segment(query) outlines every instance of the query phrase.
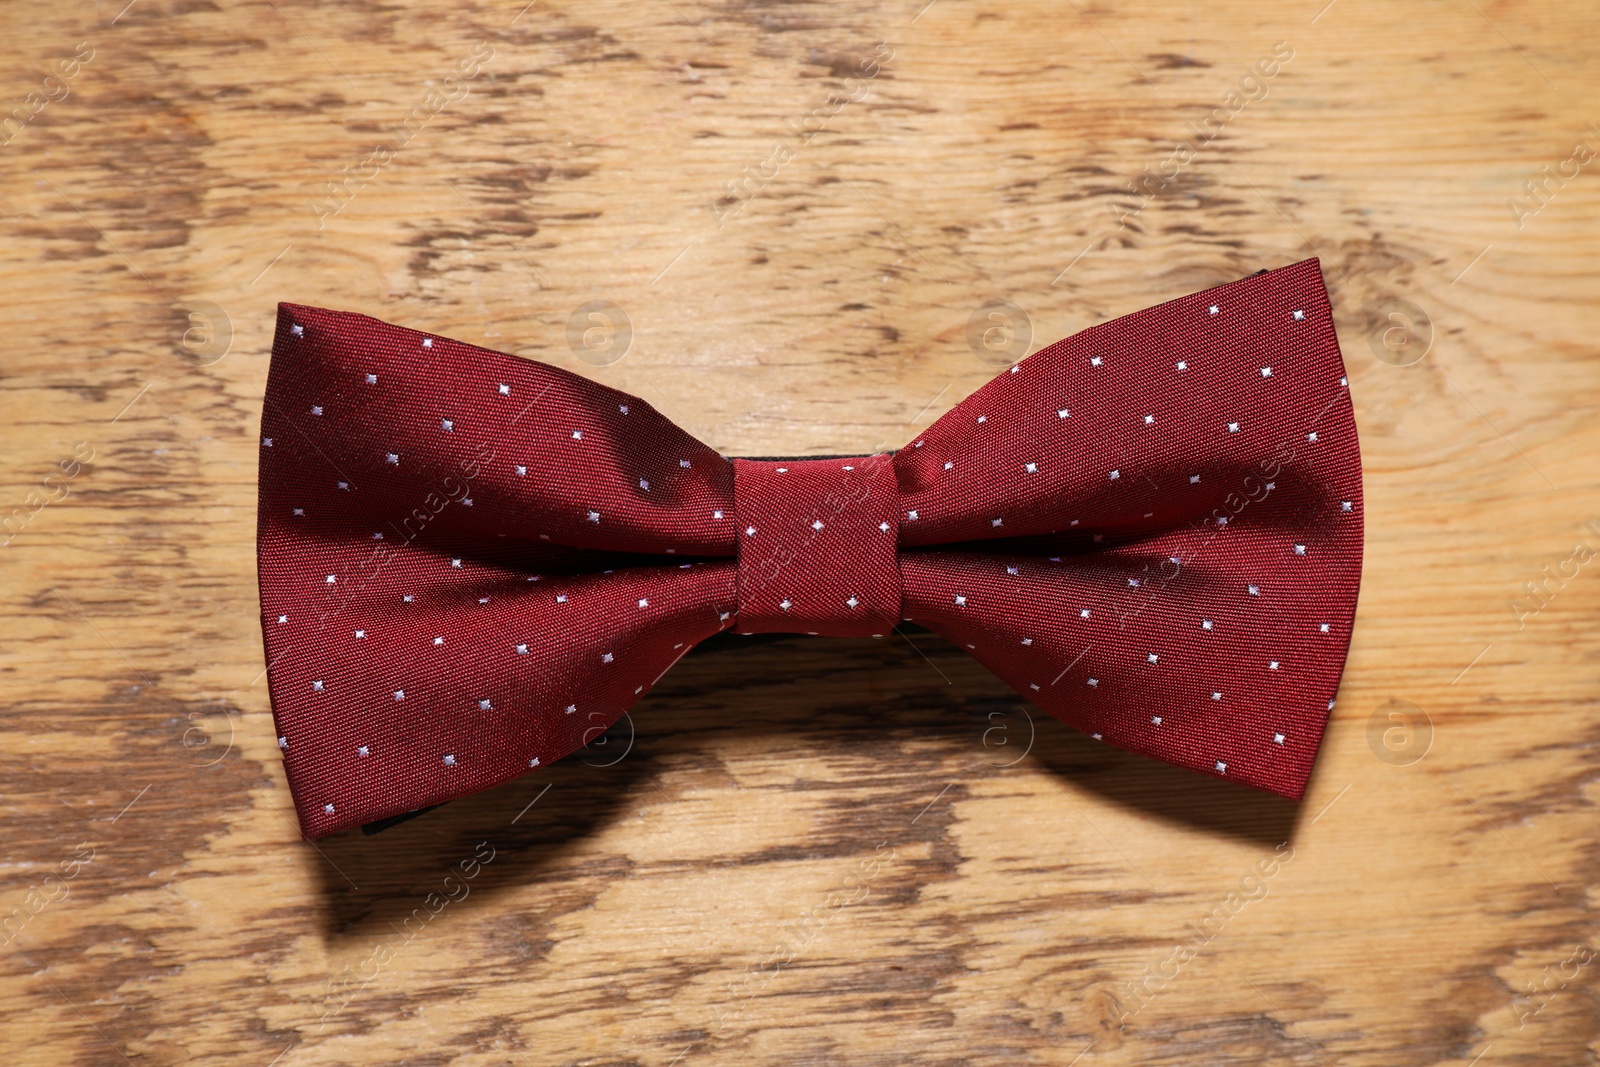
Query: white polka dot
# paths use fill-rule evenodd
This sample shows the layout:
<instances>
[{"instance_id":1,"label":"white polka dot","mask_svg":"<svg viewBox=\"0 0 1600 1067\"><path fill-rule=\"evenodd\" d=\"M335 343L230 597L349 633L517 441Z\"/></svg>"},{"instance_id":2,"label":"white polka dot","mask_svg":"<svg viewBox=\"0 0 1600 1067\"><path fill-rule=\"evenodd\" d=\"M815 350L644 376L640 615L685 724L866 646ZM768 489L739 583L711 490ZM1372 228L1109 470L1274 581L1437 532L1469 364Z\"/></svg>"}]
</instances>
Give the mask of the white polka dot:
<instances>
[{"instance_id":1,"label":"white polka dot","mask_svg":"<svg viewBox=\"0 0 1600 1067\"><path fill-rule=\"evenodd\" d=\"M1227 424L1227 431L1231 433L1239 432L1240 426L1239 422L1231 422Z\"/></svg>"},{"instance_id":2,"label":"white polka dot","mask_svg":"<svg viewBox=\"0 0 1600 1067\"><path fill-rule=\"evenodd\" d=\"M1212 305L1208 307L1208 313L1211 315L1215 315L1219 313L1219 307L1216 305Z\"/></svg>"},{"instance_id":3,"label":"white polka dot","mask_svg":"<svg viewBox=\"0 0 1600 1067\"><path fill-rule=\"evenodd\" d=\"M520 655L528 654L528 644L517 644L515 647L515 652Z\"/></svg>"},{"instance_id":4,"label":"white polka dot","mask_svg":"<svg viewBox=\"0 0 1600 1067\"><path fill-rule=\"evenodd\" d=\"M499 395L510 395L511 389L509 385L505 383L499 383L497 387L497 391Z\"/></svg>"},{"instance_id":5,"label":"white polka dot","mask_svg":"<svg viewBox=\"0 0 1600 1067\"><path fill-rule=\"evenodd\" d=\"M289 742L287 737L278 737L278 745L280 749L287 750L289 746Z\"/></svg>"},{"instance_id":6,"label":"white polka dot","mask_svg":"<svg viewBox=\"0 0 1600 1067\"><path fill-rule=\"evenodd\" d=\"M422 347L431 349L433 342L432 338L423 338L421 343Z\"/></svg>"},{"instance_id":7,"label":"white polka dot","mask_svg":"<svg viewBox=\"0 0 1600 1067\"><path fill-rule=\"evenodd\" d=\"M367 373L365 376L365 380L367 384L376 384L378 380L377 374Z\"/></svg>"},{"instance_id":8,"label":"white polka dot","mask_svg":"<svg viewBox=\"0 0 1600 1067\"><path fill-rule=\"evenodd\" d=\"M1273 739L1275 744L1283 745L1286 738L1284 734L1280 732L1275 732Z\"/></svg>"},{"instance_id":9,"label":"white polka dot","mask_svg":"<svg viewBox=\"0 0 1600 1067\"><path fill-rule=\"evenodd\" d=\"M1215 765L1216 770L1220 773L1226 773L1227 765L1224 761L1217 761Z\"/></svg>"},{"instance_id":10,"label":"white polka dot","mask_svg":"<svg viewBox=\"0 0 1600 1067\"><path fill-rule=\"evenodd\" d=\"M610 652L605 652L601 658L601 662L608 664L614 662L614 655Z\"/></svg>"},{"instance_id":11,"label":"white polka dot","mask_svg":"<svg viewBox=\"0 0 1600 1067\"><path fill-rule=\"evenodd\" d=\"M1330 624L1326 623L1321 623L1319 628L1321 633L1330 633Z\"/></svg>"},{"instance_id":12,"label":"white polka dot","mask_svg":"<svg viewBox=\"0 0 1600 1067\"><path fill-rule=\"evenodd\" d=\"M587 512L587 521L596 524L600 522L601 516L599 512L591 510Z\"/></svg>"},{"instance_id":13,"label":"white polka dot","mask_svg":"<svg viewBox=\"0 0 1600 1067\"><path fill-rule=\"evenodd\" d=\"M1201 480L1201 476L1197 474L1189 476L1189 484L1198 484Z\"/></svg>"},{"instance_id":14,"label":"white polka dot","mask_svg":"<svg viewBox=\"0 0 1600 1067\"><path fill-rule=\"evenodd\" d=\"M965 606L967 602L967 597L963 595L954 595L954 603L958 606Z\"/></svg>"},{"instance_id":15,"label":"white polka dot","mask_svg":"<svg viewBox=\"0 0 1600 1067\"><path fill-rule=\"evenodd\" d=\"M447 432L453 432L453 420L441 418L440 423L443 430Z\"/></svg>"},{"instance_id":16,"label":"white polka dot","mask_svg":"<svg viewBox=\"0 0 1600 1067\"><path fill-rule=\"evenodd\" d=\"M1071 416L1068 408L1057 409L1058 419L1065 419Z\"/></svg>"},{"instance_id":17,"label":"white polka dot","mask_svg":"<svg viewBox=\"0 0 1600 1067\"><path fill-rule=\"evenodd\" d=\"M907 514L908 521L916 521L919 517L918 510L910 510Z\"/></svg>"},{"instance_id":18,"label":"white polka dot","mask_svg":"<svg viewBox=\"0 0 1600 1067\"><path fill-rule=\"evenodd\" d=\"M330 815L335 814L335 805L331 803L325 803L323 807L324 813Z\"/></svg>"},{"instance_id":19,"label":"white polka dot","mask_svg":"<svg viewBox=\"0 0 1600 1067\"><path fill-rule=\"evenodd\" d=\"M1214 627L1213 621L1209 619L1202 619L1202 628L1207 631L1211 631Z\"/></svg>"},{"instance_id":20,"label":"white polka dot","mask_svg":"<svg viewBox=\"0 0 1600 1067\"><path fill-rule=\"evenodd\" d=\"M396 701L403 701L405 698L405 694L404 690L395 690L393 694L393 699Z\"/></svg>"},{"instance_id":21,"label":"white polka dot","mask_svg":"<svg viewBox=\"0 0 1600 1067\"><path fill-rule=\"evenodd\" d=\"M320 692L325 690L324 682L320 680L317 680L312 682L311 686L314 691Z\"/></svg>"},{"instance_id":22,"label":"white polka dot","mask_svg":"<svg viewBox=\"0 0 1600 1067\"><path fill-rule=\"evenodd\" d=\"M1297 309L1293 311L1292 316L1295 321L1303 321L1305 318L1305 311Z\"/></svg>"},{"instance_id":23,"label":"white polka dot","mask_svg":"<svg viewBox=\"0 0 1600 1067\"><path fill-rule=\"evenodd\" d=\"M445 766L455 766L457 763L456 757L452 754L446 754L442 756L442 761Z\"/></svg>"},{"instance_id":24,"label":"white polka dot","mask_svg":"<svg viewBox=\"0 0 1600 1067\"><path fill-rule=\"evenodd\" d=\"M1186 370L1188 365L1186 361L1180 359L1176 364L1176 369L1180 371Z\"/></svg>"},{"instance_id":25,"label":"white polka dot","mask_svg":"<svg viewBox=\"0 0 1600 1067\"><path fill-rule=\"evenodd\" d=\"M291 332L293 336L298 337L303 336L303 326L299 324L291 324Z\"/></svg>"}]
</instances>

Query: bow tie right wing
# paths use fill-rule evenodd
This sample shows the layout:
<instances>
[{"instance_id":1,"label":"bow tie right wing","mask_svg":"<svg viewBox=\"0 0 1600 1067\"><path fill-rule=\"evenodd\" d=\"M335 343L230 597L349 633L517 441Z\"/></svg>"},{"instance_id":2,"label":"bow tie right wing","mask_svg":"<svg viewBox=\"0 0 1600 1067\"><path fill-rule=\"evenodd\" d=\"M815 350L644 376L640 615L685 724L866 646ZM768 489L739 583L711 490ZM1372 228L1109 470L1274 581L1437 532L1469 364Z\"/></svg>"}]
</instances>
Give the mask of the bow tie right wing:
<instances>
[{"instance_id":1,"label":"bow tie right wing","mask_svg":"<svg viewBox=\"0 0 1600 1067\"><path fill-rule=\"evenodd\" d=\"M1189 768L1297 798L1303 793L1346 658L1359 587L1362 547L1361 465L1348 384L1319 267L1311 260L1115 319L1032 355L970 396L895 457L904 509L901 559L906 615L967 648L1031 702L1098 738Z\"/></svg>"}]
</instances>

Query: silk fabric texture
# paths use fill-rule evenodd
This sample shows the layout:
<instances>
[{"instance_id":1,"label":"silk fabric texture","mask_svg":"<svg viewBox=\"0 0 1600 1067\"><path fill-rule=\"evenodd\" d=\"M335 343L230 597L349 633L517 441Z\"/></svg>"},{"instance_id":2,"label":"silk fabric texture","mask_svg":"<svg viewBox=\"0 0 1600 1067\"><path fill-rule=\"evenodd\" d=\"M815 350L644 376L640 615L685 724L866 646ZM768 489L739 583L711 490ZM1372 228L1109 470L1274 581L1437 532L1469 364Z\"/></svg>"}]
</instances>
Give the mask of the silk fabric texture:
<instances>
[{"instance_id":1,"label":"silk fabric texture","mask_svg":"<svg viewBox=\"0 0 1600 1067\"><path fill-rule=\"evenodd\" d=\"M729 460L682 430L641 399L551 366L348 313L280 303L260 439L258 558L267 673L278 739L304 837L311 838L406 813L511 780L577 750L639 700L695 644L724 630L886 638L907 619L961 646L1031 703L1095 738L1175 764L1297 799L1303 796L1346 658L1359 585L1362 544L1361 469L1348 383L1318 262L1310 259L1108 321L1039 350L998 375L893 453L842 459Z\"/></svg>"}]
</instances>

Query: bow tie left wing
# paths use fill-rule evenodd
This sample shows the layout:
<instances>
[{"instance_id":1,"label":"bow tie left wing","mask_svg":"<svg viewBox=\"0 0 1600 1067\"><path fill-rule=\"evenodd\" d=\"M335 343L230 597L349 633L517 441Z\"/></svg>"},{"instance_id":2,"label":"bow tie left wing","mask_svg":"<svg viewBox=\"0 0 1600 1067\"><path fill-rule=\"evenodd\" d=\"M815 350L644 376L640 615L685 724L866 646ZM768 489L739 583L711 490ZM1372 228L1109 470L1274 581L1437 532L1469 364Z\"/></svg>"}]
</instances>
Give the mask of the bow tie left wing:
<instances>
[{"instance_id":1,"label":"bow tie left wing","mask_svg":"<svg viewBox=\"0 0 1600 1067\"><path fill-rule=\"evenodd\" d=\"M313 838L487 788L566 755L603 731L695 643L721 630L736 599L731 464L635 398L555 368L353 315L281 304L262 421L258 548L264 642L275 722L303 833Z\"/></svg>"}]
</instances>

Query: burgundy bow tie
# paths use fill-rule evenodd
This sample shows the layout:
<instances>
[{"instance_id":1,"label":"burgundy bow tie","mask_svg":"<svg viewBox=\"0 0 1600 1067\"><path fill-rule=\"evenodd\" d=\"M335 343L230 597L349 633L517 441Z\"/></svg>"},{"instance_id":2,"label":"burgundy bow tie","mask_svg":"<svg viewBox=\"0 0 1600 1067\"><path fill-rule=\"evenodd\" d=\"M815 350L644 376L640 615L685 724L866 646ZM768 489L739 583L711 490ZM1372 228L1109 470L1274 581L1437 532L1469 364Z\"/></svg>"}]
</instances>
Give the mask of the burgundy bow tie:
<instances>
[{"instance_id":1,"label":"burgundy bow tie","mask_svg":"<svg viewBox=\"0 0 1600 1067\"><path fill-rule=\"evenodd\" d=\"M1104 323L1034 353L984 385L897 453L832 459L728 460L678 428L642 400L559 369L351 314L281 303L262 420L258 548L265 645L274 718L302 829L308 839L442 802L509 780L574 751L640 699L681 655L721 630L881 637L908 619L959 644L1029 701L1093 737L1179 765L1296 798L1302 797L1346 657L1359 584L1362 543L1361 468L1348 387L1318 262L1310 259Z\"/></svg>"}]
</instances>

